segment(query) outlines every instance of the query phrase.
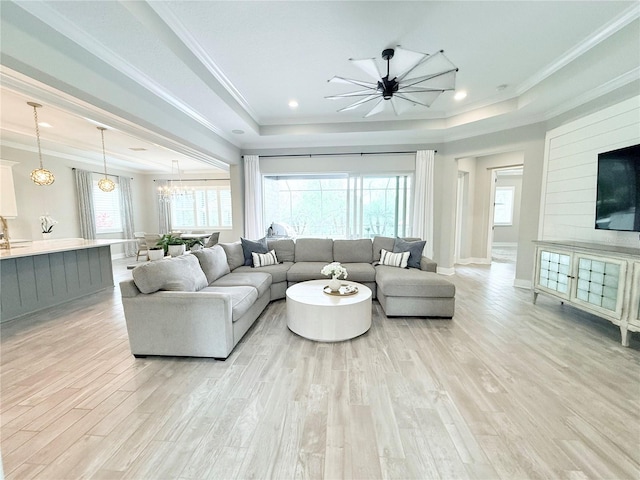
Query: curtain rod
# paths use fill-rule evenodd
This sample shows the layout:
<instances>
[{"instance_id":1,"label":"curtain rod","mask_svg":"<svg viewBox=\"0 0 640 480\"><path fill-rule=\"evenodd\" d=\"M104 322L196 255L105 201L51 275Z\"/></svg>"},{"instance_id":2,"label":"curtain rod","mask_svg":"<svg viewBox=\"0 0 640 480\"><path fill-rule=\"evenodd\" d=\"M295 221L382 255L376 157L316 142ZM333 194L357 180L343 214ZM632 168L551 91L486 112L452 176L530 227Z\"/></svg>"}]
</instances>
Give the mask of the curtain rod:
<instances>
[{"instance_id":1,"label":"curtain rod","mask_svg":"<svg viewBox=\"0 0 640 480\"><path fill-rule=\"evenodd\" d=\"M209 181L230 180L230 178L218 178L220 179L214 178L206 178L204 179L177 179L179 180L173 179L155 179L153 180L154 182L159 181L173 181L178 182L183 181L181 182L196 181L205 181L203 182Z\"/></svg>"},{"instance_id":2,"label":"curtain rod","mask_svg":"<svg viewBox=\"0 0 640 480\"><path fill-rule=\"evenodd\" d=\"M306 154L272 155L257 155L261 158L303 157L307 157L311 158L317 156L339 156L358 155L362 156L367 155L374 155L397 154L415 154L417 151L395 151L391 152L364 152L356 153L358 152L335 153L328 153ZM437 153L437 150L434 150L434 153ZM240 157L244 158L245 154Z\"/></svg>"},{"instance_id":3,"label":"curtain rod","mask_svg":"<svg viewBox=\"0 0 640 480\"><path fill-rule=\"evenodd\" d=\"M102 172L86 170L86 171L104 176L105 175L104 172ZM107 174L107 176L116 177L116 178L120 177L119 175L109 174ZM76 167L72 167L72 170L76 170L77 169ZM134 178L129 176L130 180L134 180ZM83 168L82 170L84 170Z\"/></svg>"}]
</instances>

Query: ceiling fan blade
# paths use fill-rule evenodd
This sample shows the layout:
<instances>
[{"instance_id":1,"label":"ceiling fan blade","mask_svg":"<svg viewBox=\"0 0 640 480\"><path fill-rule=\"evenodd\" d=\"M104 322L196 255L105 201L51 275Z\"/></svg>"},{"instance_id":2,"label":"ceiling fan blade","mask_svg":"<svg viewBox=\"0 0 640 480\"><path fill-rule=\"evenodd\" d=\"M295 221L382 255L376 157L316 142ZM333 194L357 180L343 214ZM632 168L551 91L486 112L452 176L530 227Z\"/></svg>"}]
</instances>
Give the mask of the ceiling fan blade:
<instances>
[{"instance_id":1,"label":"ceiling fan blade","mask_svg":"<svg viewBox=\"0 0 640 480\"><path fill-rule=\"evenodd\" d=\"M382 76L379 71L376 62L372 57L367 59L350 59L354 66L358 68L368 75L377 82Z\"/></svg>"},{"instance_id":2,"label":"ceiling fan blade","mask_svg":"<svg viewBox=\"0 0 640 480\"><path fill-rule=\"evenodd\" d=\"M411 106L408 102L395 96L390 99L394 112L397 116L401 115L409 110Z\"/></svg>"},{"instance_id":3,"label":"ceiling fan blade","mask_svg":"<svg viewBox=\"0 0 640 480\"><path fill-rule=\"evenodd\" d=\"M338 112L342 112L354 109L358 107L363 104L373 100L377 98L381 98L379 95L375 94L376 95L371 95L354 103L347 106L343 108L338 110Z\"/></svg>"},{"instance_id":4,"label":"ceiling fan blade","mask_svg":"<svg viewBox=\"0 0 640 480\"><path fill-rule=\"evenodd\" d=\"M389 78L402 77L406 72L411 70L428 56L427 54L407 50L397 46L394 50L394 55L389 64Z\"/></svg>"},{"instance_id":5,"label":"ceiling fan blade","mask_svg":"<svg viewBox=\"0 0 640 480\"><path fill-rule=\"evenodd\" d=\"M412 103L413 104L421 105L426 107L430 107L431 105L442 92L440 91L433 91L419 94L414 94L408 95L396 93L394 96Z\"/></svg>"},{"instance_id":6,"label":"ceiling fan blade","mask_svg":"<svg viewBox=\"0 0 640 480\"><path fill-rule=\"evenodd\" d=\"M337 99L355 97L362 96L366 96L374 94L378 91L372 88L372 89L357 91L323 97L326 99L330 99L334 100Z\"/></svg>"},{"instance_id":7,"label":"ceiling fan blade","mask_svg":"<svg viewBox=\"0 0 640 480\"><path fill-rule=\"evenodd\" d=\"M404 80L398 89L402 89L410 87L419 86L427 88L446 90L451 90L455 89L455 82L457 69L453 69L436 73L414 78ZM427 85L420 85L424 83Z\"/></svg>"},{"instance_id":8,"label":"ceiling fan blade","mask_svg":"<svg viewBox=\"0 0 640 480\"><path fill-rule=\"evenodd\" d=\"M385 106L386 101L381 97L379 97L379 101L378 102L364 117L366 118L372 116L381 112L384 111L386 104Z\"/></svg>"},{"instance_id":9,"label":"ceiling fan blade","mask_svg":"<svg viewBox=\"0 0 640 480\"><path fill-rule=\"evenodd\" d=\"M405 79L410 73L417 77L432 75L438 73L447 72L453 70L457 70L457 67L445 56L442 50L428 56L419 63L398 78L398 82Z\"/></svg>"},{"instance_id":10,"label":"ceiling fan blade","mask_svg":"<svg viewBox=\"0 0 640 480\"><path fill-rule=\"evenodd\" d=\"M375 83L364 81L335 76L327 81L331 83L354 84L362 87L369 88L377 89L377 82Z\"/></svg>"}]
</instances>

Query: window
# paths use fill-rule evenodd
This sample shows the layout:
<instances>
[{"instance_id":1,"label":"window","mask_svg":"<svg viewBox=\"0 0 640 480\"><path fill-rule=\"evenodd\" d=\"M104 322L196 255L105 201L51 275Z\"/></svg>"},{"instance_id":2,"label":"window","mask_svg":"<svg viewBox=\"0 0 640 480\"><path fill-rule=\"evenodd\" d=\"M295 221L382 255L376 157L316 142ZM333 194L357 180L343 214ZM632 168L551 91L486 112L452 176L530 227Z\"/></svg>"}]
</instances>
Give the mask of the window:
<instances>
[{"instance_id":1,"label":"window","mask_svg":"<svg viewBox=\"0 0 640 480\"><path fill-rule=\"evenodd\" d=\"M508 226L512 225L513 219L513 208L515 187L511 186L504 187L496 187L495 193L494 214L494 225L501 225Z\"/></svg>"},{"instance_id":2,"label":"window","mask_svg":"<svg viewBox=\"0 0 640 480\"><path fill-rule=\"evenodd\" d=\"M189 193L176 196L171 200L171 228L176 229L210 228L223 229L232 227L232 208L230 182L225 180L215 180L211 185L197 186L190 189Z\"/></svg>"},{"instance_id":3,"label":"window","mask_svg":"<svg viewBox=\"0 0 640 480\"><path fill-rule=\"evenodd\" d=\"M105 192L99 189L98 182L104 175L94 174L92 184L93 199L94 203L94 211L97 234L114 233L118 233L123 231L120 198L120 190L117 178L111 177L116 183L116 188L111 192Z\"/></svg>"},{"instance_id":4,"label":"window","mask_svg":"<svg viewBox=\"0 0 640 480\"><path fill-rule=\"evenodd\" d=\"M298 237L358 238L362 237L407 235L411 177L410 175L385 175L377 176L334 174L327 175L265 176L263 182L265 225L274 223L285 224L291 227Z\"/></svg>"}]
</instances>

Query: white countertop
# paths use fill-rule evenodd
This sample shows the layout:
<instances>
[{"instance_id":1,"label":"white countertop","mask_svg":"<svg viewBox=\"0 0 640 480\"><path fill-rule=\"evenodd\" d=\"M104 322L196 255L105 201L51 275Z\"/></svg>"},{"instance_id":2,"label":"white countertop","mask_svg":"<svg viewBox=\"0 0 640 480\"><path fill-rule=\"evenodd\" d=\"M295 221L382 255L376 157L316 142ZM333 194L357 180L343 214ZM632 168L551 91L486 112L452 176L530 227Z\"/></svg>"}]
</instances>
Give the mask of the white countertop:
<instances>
[{"instance_id":1,"label":"white countertop","mask_svg":"<svg viewBox=\"0 0 640 480\"><path fill-rule=\"evenodd\" d=\"M69 238L67 239L37 240L29 242L20 242L12 243L11 249L0 249L0 259L23 257L43 254L92 248L130 242L138 241L134 239L112 239L90 240L79 238Z\"/></svg>"}]
</instances>

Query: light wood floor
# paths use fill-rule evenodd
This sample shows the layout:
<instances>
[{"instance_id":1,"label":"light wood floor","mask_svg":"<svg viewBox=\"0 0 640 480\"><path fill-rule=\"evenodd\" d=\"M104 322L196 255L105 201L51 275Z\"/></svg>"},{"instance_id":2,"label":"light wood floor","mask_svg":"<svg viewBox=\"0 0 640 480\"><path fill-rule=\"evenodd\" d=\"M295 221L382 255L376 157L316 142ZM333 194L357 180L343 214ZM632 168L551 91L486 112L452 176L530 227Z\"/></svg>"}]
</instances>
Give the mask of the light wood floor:
<instances>
[{"instance_id":1,"label":"light wood floor","mask_svg":"<svg viewBox=\"0 0 640 480\"><path fill-rule=\"evenodd\" d=\"M619 330L611 324L541 296L534 307L528 292L512 288L513 264L461 267L451 279L458 286L454 321L407 318L387 319L374 301L373 326L366 335L344 343L326 344L303 340L286 329L285 301L271 303L228 360L160 358L135 359L129 353L125 324L117 288L1 326L1 449L7 479L119 479L335 478L448 479L640 479L640 340L632 333L630 348L621 347ZM117 261L116 278L127 278L126 261Z\"/></svg>"}]
</instances>

